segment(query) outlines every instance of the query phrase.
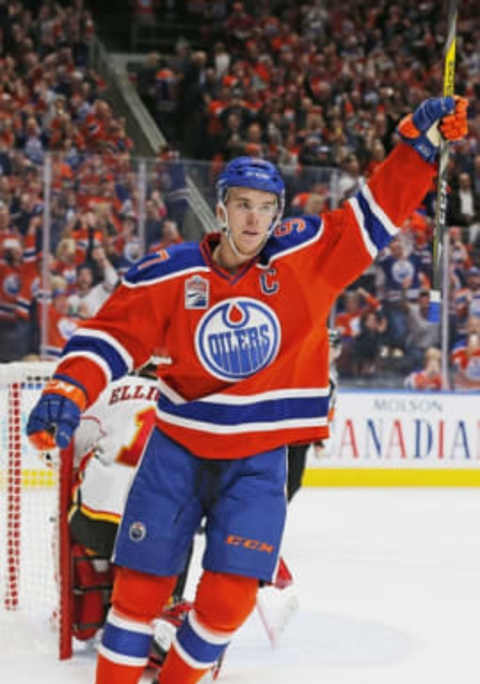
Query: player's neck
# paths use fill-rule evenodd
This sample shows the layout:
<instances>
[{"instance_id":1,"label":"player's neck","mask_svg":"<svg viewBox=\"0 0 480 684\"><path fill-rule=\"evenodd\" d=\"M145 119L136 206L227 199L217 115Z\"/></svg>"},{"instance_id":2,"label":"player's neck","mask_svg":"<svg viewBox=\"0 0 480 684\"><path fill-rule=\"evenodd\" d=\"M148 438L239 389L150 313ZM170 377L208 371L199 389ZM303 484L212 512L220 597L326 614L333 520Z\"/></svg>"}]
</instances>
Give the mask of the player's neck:
<instances>
[{"instance_id":1,"label":"player's neck","mask_svg":"<svg viewBox=\"0 0 480 684\"><path fill-rule=\"evenodd\" d=\"M222 235L219 243L214 247L212 254L212 259L220 268L234 274L241 266L251 260L252 256L243 255L239 255L234 252L225 235Z\"/></svg>"}]
</instances>

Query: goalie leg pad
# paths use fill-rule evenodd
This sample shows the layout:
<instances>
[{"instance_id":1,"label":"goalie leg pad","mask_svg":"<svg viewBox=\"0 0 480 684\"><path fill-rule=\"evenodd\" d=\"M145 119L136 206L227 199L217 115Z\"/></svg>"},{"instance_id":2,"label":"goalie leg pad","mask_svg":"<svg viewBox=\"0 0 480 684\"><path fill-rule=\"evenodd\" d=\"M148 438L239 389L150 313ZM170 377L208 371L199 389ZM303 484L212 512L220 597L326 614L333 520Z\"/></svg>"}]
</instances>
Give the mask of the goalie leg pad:
<instances>
[{"instance_id":1,"label":"goalie leg pad","mask_svg":"<svg viewBox=\"0 0 480 684\"><path fill-rule=\"evenodd\" d=\"M91 556L82 545L74 544L72 548L74 596L73 607L73 636L80 640L86 640L94 636L98 629L103 626L108 605L113 581L113 572L109 563L103 566L97 562L96 556Z\"/></svg>"}]
</instances>

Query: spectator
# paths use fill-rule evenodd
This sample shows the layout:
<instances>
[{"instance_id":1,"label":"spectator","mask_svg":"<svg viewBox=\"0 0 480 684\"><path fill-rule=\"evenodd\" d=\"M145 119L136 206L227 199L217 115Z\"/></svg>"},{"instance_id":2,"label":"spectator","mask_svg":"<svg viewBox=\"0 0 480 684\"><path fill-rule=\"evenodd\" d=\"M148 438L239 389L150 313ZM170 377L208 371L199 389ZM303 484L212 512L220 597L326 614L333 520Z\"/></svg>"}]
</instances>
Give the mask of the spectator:
<instances>
[{"instance_id":1,"label":"spectator","mask_svg":"<svg viewBox=\"0 0 480 684\"><path fill-rule=\"evenodd\" d=\"M178 230L177 224L173 221L168 219L164 221L162 232L162 239L159 241L151 244L149 250L151 252L155 252L175 244L180 244L183 240Z\"/></svg>"},{"instance_id":2,"label":"spectator","mask_svg":"<svg viewBox=\"0 0 480 684\"><path fill-rule=\"evenodd\" d=\"M107 258L103 247L97 247L92 253L92 258L103 274L103 279L99 284L94 284L94 272L92 266L85 264L80 265L77 271L76 292L68 297L68 310L71 316L82 318L89 318L97 312L109 296L115 287L118 281L118 275L111 263Z\"/></svg>"},{"instance_id":3,"label":"spectator","mask_svg":"<svg viewBox=\"0 0 480 684\"><path fill-rule=\"evenodd\" d=\"M438 348L430 347L424 352L424 364L422 369L411 373L405 378L404 386L409 389L424 391L437 391L442 389L441 360L441 352Z\"/></svg>"},{"instance_id":4,"label":"spectator","mask_svg":"<svg viewBox=\"0 0 480 684\"><path fill-rule=\"evenodd\" d=\"M408 333L406 343L406 355L412 365L413 370L418 368L423 360L427 349L440 346L440 322L437 316L433 313L430 301L430 290L421 290L417 302L411 302L407 303Z\"/></svg>"},{"instance_id":5,"label":"spectator","mask_svg":"<svg viewBox=\"0 0 480 684\"><path fill-rule=\"evenodd\" d=\"M474 391L480 390L480 337L478 325L472 324L470 327L470 331L466 340L457 344L453 350L451 356L453 368L453 380L454 388L463 390Z\"/></svg>"},{"instance_id":6,"label":"spectator","mask_svg":"<svg viewBox=\"0 0 480 684\"><path fill-rule=\"evenodd\" d=\"M390 244L389 249L377 263L377 291L382 293L381 298L383 308L388 321L388 327L386 339L387 345L404 353L408 332L407 309L405 303L409 301L416 301L421 285L429 285L420 269L420 263L414 255L407 255L401 238L396 238Z\"/></svg>"},{"instance_id":7,"label":"spectator","mask_svg":"<svg viewBox=\"0 0 480 684\"><path fill-rule=\"evenodd\" d=\"M462 227L463 237L464 242L468 244L475 242L480 226L480 196L475 193L472 187L471 177L468 173L464 172L458 176L458 187L451 194L448 204L448 223Z\"/></svg>"},{"instance_id":8,"label":"spectator","mask_svg":"<svg viewBox=\"0 0 480 684\"><path fill-rule=\"evenodd\" d=\"M3 240L2 249L3 259L0 263L0 362L8 362L24 356L29 350L24 328L18 320L16 314L17 298L20 294L22 279L25 275L25 269L29 268L22 259L23 249L20 239L16 237L8 237Z\"/></svg>"},{"instance_id":9,"label":"spectator","mask_svg":"<svg viewBox=\"0 0 480 684\"><path fill-rule=\"evenodd\" d=\"M336 315L335 320L335 328L340 333L342 343L341 348L341 352L337 360L337 367L341 375L350 375L354 374L353 356L356 337L362 332L362 319L365 319L367 313L373 312L380 313L380 302L376 298L363 288L360 287L355 290L347 290L344 294L344 310ZM371 319L368 323L374 325Z\"/></svg>"},{"instance_id":10,"label":"spectator","mask_svg":"<svg viewBox=\"0 0 480 684\"><path fill-rule=\"evenodd\" d=\"M340 202L354 194L358 190L359 184L362 178L360 171L360 167L358 157L352 153L347 156L344 162L342 171L338 183L338 193Z\"/></svg>"},{"instance_id":11,"label":"spectator","mask_svg":"<svg viewBox=\"0 0 480 684\"><path fill-rule=\"evenodd\" d=\"M380 349L383 343L383 337L387 327L387 320L380 312L372 311L368 311L362 315L360 322L360 332L354 339L352 353L352 363L354 375L361 378L370 378L374 376L376 372L376 366L379 355Z\"/></svg>"}]
</instances>

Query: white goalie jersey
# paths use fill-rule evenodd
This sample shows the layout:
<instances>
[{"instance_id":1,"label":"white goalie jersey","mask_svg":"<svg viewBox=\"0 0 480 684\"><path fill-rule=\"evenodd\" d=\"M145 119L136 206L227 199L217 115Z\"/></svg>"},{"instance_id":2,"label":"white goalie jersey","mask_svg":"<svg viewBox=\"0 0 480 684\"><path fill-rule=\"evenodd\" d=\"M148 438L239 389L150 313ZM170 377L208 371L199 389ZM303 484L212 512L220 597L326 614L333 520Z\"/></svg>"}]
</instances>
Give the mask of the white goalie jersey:
<instances>
[{"instance_id":1,"label":"white goalie jersey","mask_svg":"<svg viewBox=\"0 0 480 684\"><path fill-rule=\"evenodd\" d=\"M81 418L80 424L75 433L74 444L74 456L77 475L73 493L73 499L76 510L91 520L118 523L122 514L129 486L137 464L142 455L155 422L155 406L159 397L158 380L153 378L134 376L128 376L109 384L97 400Z\"/></svg>"}]
</instances>

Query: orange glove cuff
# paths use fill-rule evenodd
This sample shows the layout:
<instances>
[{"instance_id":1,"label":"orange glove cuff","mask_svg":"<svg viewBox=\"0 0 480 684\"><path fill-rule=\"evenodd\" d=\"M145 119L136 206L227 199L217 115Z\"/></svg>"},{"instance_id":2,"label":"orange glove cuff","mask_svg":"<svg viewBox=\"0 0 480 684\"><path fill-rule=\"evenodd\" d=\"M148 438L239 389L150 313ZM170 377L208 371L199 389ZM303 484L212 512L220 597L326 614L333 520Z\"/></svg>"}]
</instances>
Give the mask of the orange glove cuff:
<instances>
[{"instance_id":1,"label":"orange glove cuff","mask_svg":"<svg viewBox=\"0 0 480 684\"><path fill-rule=\"evenodd\" d=\"M63 380L53 378L46 383L43 394L51 393L66 397L77 405L81 412L85 410L87 401L85 394L82 389L74 385Z\"/></svg>"}]
</instances>

